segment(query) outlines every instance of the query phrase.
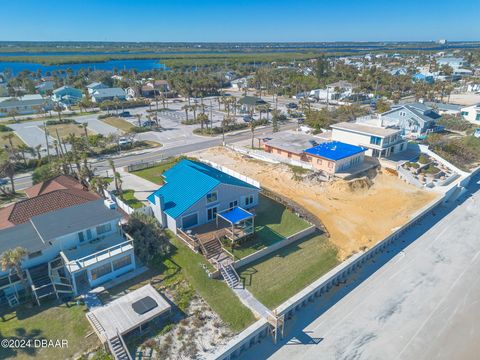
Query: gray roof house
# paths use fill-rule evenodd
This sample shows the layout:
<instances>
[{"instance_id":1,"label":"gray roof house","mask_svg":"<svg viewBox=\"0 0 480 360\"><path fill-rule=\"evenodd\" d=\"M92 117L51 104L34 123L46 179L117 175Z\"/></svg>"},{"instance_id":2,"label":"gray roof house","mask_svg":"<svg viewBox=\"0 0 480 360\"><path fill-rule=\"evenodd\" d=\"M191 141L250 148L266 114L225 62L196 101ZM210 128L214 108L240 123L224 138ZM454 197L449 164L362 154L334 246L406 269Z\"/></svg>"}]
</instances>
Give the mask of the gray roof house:
<instances>
[{"instance_id":1,"label":"gray roof house","mask_svg":"<svg viewBox=\"0 0 480 360\"><path fill-rule=\"evenodd\" d=\"M38 215L29 217L23 222L0 229L0 253L19 246L25 249L29 255L22 260L22 266L38 305L41 299L48 296L77 295L135 269L135 262L133 240L123 232L119 225L123 215L105 204L103 199L91 200L75 205L53 210L45 202L52 198L53 191L47 194L42 194L26 200L35 203L35 208L42 209ZM14 270L11 269L0 273L0 306L14 306L19 304L24 288Z\"/></svg>"},{"instance_id":2,"label":"gray roof house","mask_svg":"<svg viewBox=\"0 0 480 360\"><path fill-rule=\"evenodd\" d=\"M430 107L421 103L408 103L395 106L390 110L381 114L381 118L383 126L394 126L401 129L403 135L407 135L415 137L422 136L430 132L438 130L438 128L435 123L441 116Z\"/></svg>"},{"instance_id":3,"label":"gray roof house","mask_svg":"<svg viewBox=\"0 0 480 360\"><path fill-rule=\"evenodd\" d=\"M54 90L52 96L52 100L66 106L72 105L76 104L81 101L83 94L81 90L68 86L63 86Z\"/></svg>"},{"instance_id":4,"label":"gray roof house","mask_svg":"<svg viewBox=\"0 0 480 360\"><path fill-rule=\"evenodd\" d=\"M86 86L87 89L89 94L91 94L95 91L99 89L104 89L109 87L100 82L94 82Z\"/></svg>"},{"instance_id":5,"label":"gray roof house","mask_svg":"<svg viewBox=\"0 0 480 360\"><path fill-rule=\"evenodd\" d=\"M113 100L116 98L122 101L126 99L126 93L123 89L119 88L103 88L93 91L91 94L92 101L98 103L108 100Z\"/></svg>"},{"instance_id":6,"label":"gray roof house","mask_svg":"<svg viewBox=\"0 0 480 360\"><path fill-rule=\"evenodd\" d=\"M15 98L11 97L0 97L0 116L6 116L10 111L15 110L19 114L30 114L36 112L37 108L40 108L48 110L52 108L52 104L51 100L47 98L43 98L40 94L32 94Z\"/></svg>"}]
</instances>

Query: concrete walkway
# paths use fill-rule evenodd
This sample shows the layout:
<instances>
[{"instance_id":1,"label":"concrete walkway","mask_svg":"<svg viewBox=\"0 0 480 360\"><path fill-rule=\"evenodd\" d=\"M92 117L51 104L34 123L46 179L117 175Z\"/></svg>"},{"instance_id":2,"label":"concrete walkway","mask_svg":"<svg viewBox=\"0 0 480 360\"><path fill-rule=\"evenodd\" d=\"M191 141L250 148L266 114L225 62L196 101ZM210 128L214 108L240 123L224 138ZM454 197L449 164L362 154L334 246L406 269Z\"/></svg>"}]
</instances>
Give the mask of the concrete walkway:
<instances>
[{"instance_id":1,"label":"concrete walkway","mask_svg":"<svg viewBox=\"0 0 480 360\"><path fill-rule=\"evenodd\" d=\"M275 318L272 312L264 305L253 296L249 291L244 288L240 286L232 289L237 296L243 304L249 308L254 314L258 318L262 318L266 319L271 318Z\"/></svg>"},{"instance_id":2,"label":"concrete walkway","mask_svg":"<svg viewBox=\"0 0 480 360\"><path fill-rule=\"evenodd\" d=\"M123 168L116 169L120 174L122 181L122 188L125 190L130 189L135 191L135 198L141 201L146 202L148 196L159 188L159 185L156 184L138 176L128 172ZM110 187L114 186L114 182L110 183Z\"/></svg>"}]
</instances>

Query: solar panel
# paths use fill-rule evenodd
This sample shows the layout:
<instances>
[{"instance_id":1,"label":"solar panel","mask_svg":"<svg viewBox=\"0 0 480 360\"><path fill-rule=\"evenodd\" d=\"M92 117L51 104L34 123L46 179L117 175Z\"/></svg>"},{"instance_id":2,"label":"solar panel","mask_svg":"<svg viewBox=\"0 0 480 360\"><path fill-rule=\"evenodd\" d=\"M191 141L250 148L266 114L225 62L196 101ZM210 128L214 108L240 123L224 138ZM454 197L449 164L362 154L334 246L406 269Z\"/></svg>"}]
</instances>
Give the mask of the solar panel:
<instances>
[{"instance_id":1,"label":"solar panel","mask_svg":"<svg viewBox=\"0 0 480 360\"><path fill-rule=\"evenodd\" d=\"M157 302L149 296L148 296L139 300L132 304L132 307L135 312L141 315L144 314L158 306Z\"/></svg>"}]
</instances>

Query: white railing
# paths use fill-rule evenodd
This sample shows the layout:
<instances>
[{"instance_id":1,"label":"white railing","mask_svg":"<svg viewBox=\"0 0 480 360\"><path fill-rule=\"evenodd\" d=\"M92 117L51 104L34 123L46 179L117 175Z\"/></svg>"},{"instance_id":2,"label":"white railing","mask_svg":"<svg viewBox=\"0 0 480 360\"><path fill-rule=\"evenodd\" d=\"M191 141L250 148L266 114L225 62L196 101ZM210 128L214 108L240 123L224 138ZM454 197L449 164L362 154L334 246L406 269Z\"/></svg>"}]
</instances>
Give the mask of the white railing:
<instances>
[{"instance_id":1,"label":"white railing","mask_svg":"<svg viewBox=\"0 0 480 360\"><path fill-rule=\"evenodd\" d=\"M258 188L260 188L260 183L257 181L253 179L243 175L237 172L227 168L214 162L204 159L200 158L199 160L209 165L214 168L243 181Z\"/></svg>"},{"instance_id":2,"label":"white railing","mask_svg":"<svg viewBox=\"0 0 480 360\"><path fill-rule=\"evenodd\" d=\"M62 253L61 253L65 260L66 266L70 272L78 270L85 267L99 262L109 258L116 255L129 251L133 248L133 239L128 235L129 239L123 242L94 253L81 258L80 259L70 260Z\"/></svg>"}]
</instances>

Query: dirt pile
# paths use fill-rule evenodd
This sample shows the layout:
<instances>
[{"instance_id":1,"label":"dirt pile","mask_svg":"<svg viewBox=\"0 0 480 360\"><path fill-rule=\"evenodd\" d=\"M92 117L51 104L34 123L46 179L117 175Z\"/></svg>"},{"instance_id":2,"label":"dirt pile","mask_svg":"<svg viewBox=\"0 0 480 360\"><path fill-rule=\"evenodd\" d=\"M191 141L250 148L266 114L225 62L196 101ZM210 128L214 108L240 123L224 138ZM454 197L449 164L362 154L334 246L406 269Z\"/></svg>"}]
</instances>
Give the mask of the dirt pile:
<instances>
[{"instance_id":1,"label":"dirt pile","mask_svg":"<svg viewBox=\"0 0 480 360\"><path fill-rule=\"evenodd\" d=\"M342 259L353 253L372 246L410 219L411 215L435 199L437 195L433 192L423 191L405 183L392 174L381 171L371 171L364 177L350 181L338 180L331 182L322 182L315 179L296 181L292 179L292 171L284 164L271 164L259 161L243 158L233 151L223 148L213 148L191 154L191 155L212 161L259 181L262 187L277 193L283 197L291 199L317 217L325 226L330 236L331 241L339 247L339 252Z\"/></svg>"}]
</instances>

